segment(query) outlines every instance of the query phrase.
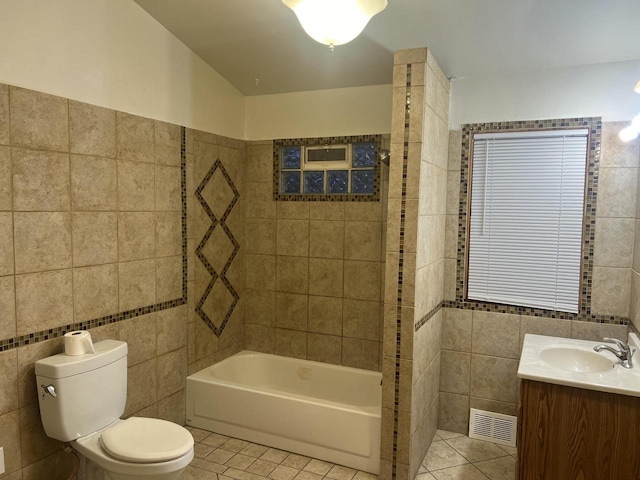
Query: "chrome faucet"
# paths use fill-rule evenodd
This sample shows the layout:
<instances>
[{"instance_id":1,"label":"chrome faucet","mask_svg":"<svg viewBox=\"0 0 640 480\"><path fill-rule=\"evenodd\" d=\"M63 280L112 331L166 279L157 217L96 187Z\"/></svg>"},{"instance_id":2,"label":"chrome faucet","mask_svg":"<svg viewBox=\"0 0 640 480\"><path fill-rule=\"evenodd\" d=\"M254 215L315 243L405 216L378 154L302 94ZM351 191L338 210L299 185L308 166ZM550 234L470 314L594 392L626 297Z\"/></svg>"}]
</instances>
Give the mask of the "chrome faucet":
<instances>
[{"instance_id":1,"label":"chrome faucet","mask_svg":"<svg viewBox=\"0 0 640 480\"><path fill-rule=\"evenodd\" d=\"M630 348L628 344L618 339L606 337L602 338L606 342L615 343L619 349L616 349L610 346L605 344L601 344L594 347L594 351L599 352L603 350L606 350L612 353L619 359L619 363L625 368L629 369L633 368L632 358L635 352L635 351Z\"/></svg>"}]
</instances>

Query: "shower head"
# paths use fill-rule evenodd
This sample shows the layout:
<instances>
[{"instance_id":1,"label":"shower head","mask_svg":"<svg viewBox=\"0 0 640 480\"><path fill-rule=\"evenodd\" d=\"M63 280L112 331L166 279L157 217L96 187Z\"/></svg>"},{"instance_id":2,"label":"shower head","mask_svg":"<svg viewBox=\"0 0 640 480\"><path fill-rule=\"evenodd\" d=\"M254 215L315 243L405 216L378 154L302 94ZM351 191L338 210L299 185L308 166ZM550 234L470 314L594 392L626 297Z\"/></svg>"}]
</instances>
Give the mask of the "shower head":
<instances>
[{"instance_id":1,"label":"shower head","mask_svg":"<svg viewBox=\"0 0 640 480\"><path fill-rule=\"evenodd\" d=\"M390 154L389 150L383 149L379 151L379 155L380 161L386 165L387 166L389 166L390 158Z\"/></svg>"}]
</instances>

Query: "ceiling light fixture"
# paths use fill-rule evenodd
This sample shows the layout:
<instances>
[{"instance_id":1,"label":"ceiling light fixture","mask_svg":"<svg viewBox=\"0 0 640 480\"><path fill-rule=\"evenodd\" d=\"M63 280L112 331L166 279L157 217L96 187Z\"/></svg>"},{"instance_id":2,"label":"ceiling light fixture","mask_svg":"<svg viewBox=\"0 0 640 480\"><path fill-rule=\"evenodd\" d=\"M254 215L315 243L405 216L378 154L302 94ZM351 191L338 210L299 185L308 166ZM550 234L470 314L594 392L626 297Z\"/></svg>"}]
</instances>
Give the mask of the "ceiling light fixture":
<instances>
[{"instance_id":1,"label":"ceiling light fixture","mask_svg":"<svg viewBox=\"0 0 640 480\"><path fill-rule=\"evenodd\" d=\"M335 46L345 44L351 41L359 35L373 16L385 9L387 5L387 0L282 0L284 4L294 12L306 33L312 38L318 42L329 46L330 51L333 51Z\"/></svg>"},{"instance_id":2,"label":"ceiling light fixture","mask_svg":"<svg viewBox=\"0 0 640 480\"><path fill-rule=\"evenodd\" d=\"M631 141L637 138L640 134L640 113L633 118L631 125L626 127L619 132L619 137L622 141L627 142ZM640 81L634 88L634 91L640 95Z\"/></svg>"}]
</instances>

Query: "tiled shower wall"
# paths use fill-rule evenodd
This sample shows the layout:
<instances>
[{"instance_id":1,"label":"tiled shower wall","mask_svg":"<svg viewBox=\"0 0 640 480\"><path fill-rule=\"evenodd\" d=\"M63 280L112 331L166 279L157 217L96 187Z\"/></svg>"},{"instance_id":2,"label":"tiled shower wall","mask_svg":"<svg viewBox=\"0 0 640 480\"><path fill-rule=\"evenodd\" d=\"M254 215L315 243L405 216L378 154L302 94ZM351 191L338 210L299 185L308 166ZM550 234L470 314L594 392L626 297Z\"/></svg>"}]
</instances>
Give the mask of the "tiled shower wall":
<instances>
[{"instance_id":1,"label":"tiled shower wall","mask_svg":"<svg viewBox=\"0 0 640 480\"><path fill-rule=\"evenodd\" d=\"M188 288L189 313L188 326L189 348L189 374L193 373L244 349L244 287L245 235L244 214L245 142L194 130L192 140L187 130L187 165L188 257L190 266ZM193 170L189 168L191 157L193 147ZM207 319L213 327L207 325Z\"/></svg>"},{"instance_id":2,"label":"tiled shower wall","mask_svg":"<svg viewBox=\"0 0 640 480\"><path fill-rule=\"evenodd\" d=\"M518 396L517 368L524 335L530 333L572 338L599 340L604 336L626 339L628 326L622 325L446 308L443 320L439 428L463 433L468 431L469 408L477 408L506 414L515 415ZM632 289L633 261L639 250L634 248L634 234L636 230L636 204L639 160L638 142L623 144L617 135L624 123L603 123L597 198L592 297L592 314L629 317L630 293ZM456 264L458 237L458 217L460 182L460 153L461 131L451 131L450 139L447 204L446 238L445 299L455 300ZM631 313L635 309L632 294Z\"/></svg>"},{"instance_id":3,"label":"tiled shower wall","mask_svg":"<svg viewBox=\"0 0 640 480\"><path fill-rule=\"evenodd\" d=\"M0 84L0 348L0 444L5 448L6 478L19 479L61 478L70 471L74 461L61 450L62 444L46 437L40 422L33 362L63 350L62 331L89 326L95 342L109 337L129 342L128 394L125 415L137 413L184 423L184 383L187 370L187 309L183 295L183 260L181 164L181 127L28 90Z\"/></svg>"},{"instance_id":4,"label":"tiled shower wall","mask_svg":"<svg viewBox=\"0 0 640 480\"><path fill-rule=\"evenodd\" d=\"M630 328L636 332L640 331L640 170L638 176L638 192L635 211L635 232L633 246L631 277L629 313L630 321ZM616 143L618 148L618 156L622 158L626 158L632 168L634 165L640 167L640 138L627 143ZM618 122L610 124L617 132L629 124L625 122ZM635 157L636 162L632 162Z\"/></svg>"},{"instance_id":5,"label":"tiled shower wall","mask_svg":"<svg viewBox=\"0 0 640 480\"><path fill-rule=\"evenodd\" d=\"M373 370L380 370L381 332L381 292L384 285L384 244L386 209L386 181L382 182L382 202L273 201L273 146L271 141L247 143L246 192L246 286L245 295L246 349Z\"/></svg>"},{"instance_id":6,"label":"tiled shower wall","mask_svg":"<svg viewBox=\"0 0 640 480\"><path fill-rule=\"evenodd\" d=\"M449 81L442 73L431 53L424 48L396 52L394 70L394 97L391 144L391 164L389 176L389 202L385 301L384 310L383 391L381 468L381 478L395 478L410 479L414 477L437 429L439 395L441 310L443 298L444 252L448 133Z\"/></svg>"}]
</instances>

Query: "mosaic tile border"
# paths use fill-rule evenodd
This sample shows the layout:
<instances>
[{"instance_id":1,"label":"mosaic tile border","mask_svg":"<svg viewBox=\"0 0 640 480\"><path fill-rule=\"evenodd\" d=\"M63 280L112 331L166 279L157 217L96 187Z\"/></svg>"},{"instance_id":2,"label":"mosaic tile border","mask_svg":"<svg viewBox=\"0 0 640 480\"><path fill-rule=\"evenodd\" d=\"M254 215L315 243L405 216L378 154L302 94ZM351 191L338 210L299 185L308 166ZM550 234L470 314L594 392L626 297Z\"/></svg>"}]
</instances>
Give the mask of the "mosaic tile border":
<instances>
[{"instance_id":1,"label":"mosaic tile border","mask_svg":"<svg viewBox=\"0 0 640 480\"><path fill-rule=\"evenodd\" d=\"M440 303L424 316L414 325L414 333L419 331L423 326L427 324L429 320L435 316L440 310L445 307L445 301L441 301Z\"/></svg>"},{"instance_id":2,"label":"mosaic tile border","mask_svg":"<svg viewBox=\"0 0 640 480\"><path fill-rule=\"evenodd\" d=\"M458 234L456 276L456 293L455 308L462 308L496 312L523 314L551 318L565 318L579 321L625 325L629 323L629 318L591 314L591 301L597 194L601 145L602 117L581 117L573 118L466 124L462 126L462 139L460 185L460 196L458 218ZM472 135L481 132L489 132L567 128L587 127L590 132L584 225L583 230L583 252L581 270L582 274L581 283L580 313L576 314L524 307L472 301L464 298L466 277L465 273L467 252L466 237L469 191Z\"/></svg>"},{"instance_id":3,"label":"mosaic tile border","mask_svg":"<svg viewBox=\"0 0 640 480\"><path fill-rule=\"evenodd\" d=\"M227 219L240 198L240 194L219 157L209 170L195 191L195 195L211 222L205 234L195 249L195 254L207 271L211 278L203 294L195 307L195 311L211 331L219 338L224 330L239 301L240 296L226 277L227 272L240 249L240 245L226 224ZM224 177L234 196L220 218L218 219L202 195L202 192L218 170ZM203 253L212 235L217 227L223 230L234 247L221 272L216 272L214 268ZM218 327L202 308L218 279L222 282L233 298L232 302L227 311L223 320Z\"/></svg>"},{"instance_id":4,"label":"mosaic tile border","mask_svg":"<svg viewBox=\"0 0 640 480\"><path fill-rule=\"evenodd\" d=\"M182 298L161 302L156 304L129 310L97 318L40 331L30 333L12 338L0 340L0 352L37 343L43 341L63 336L67 332L78 330L86 330L119 322L125 320L187 304L187 203L186 180L186 127L181 127L180 163L181 173L181 221L182 243Z\"/></svg>"},{"instance_id":5,"label":"mosaic tile border","mask_svg":"<svg viewBox=\"0 0 640 480\"><path fill-rule=\"evenodd\" d=\"M322 137L312 138L278 139L273 141L273 200L278 201L321 202L379 202L381 193L381 171L380 162L377 158L375 169L373 190L373 194L324 194L320 195L304 194L283 194L279 192L280 188L280 167L279 156L280 148L284 146L309 146L343 144L348 143L374 142L376 146L376 155L382 148L382 135L359 135L355 136Z\"/></svg>"}]
</instances>

